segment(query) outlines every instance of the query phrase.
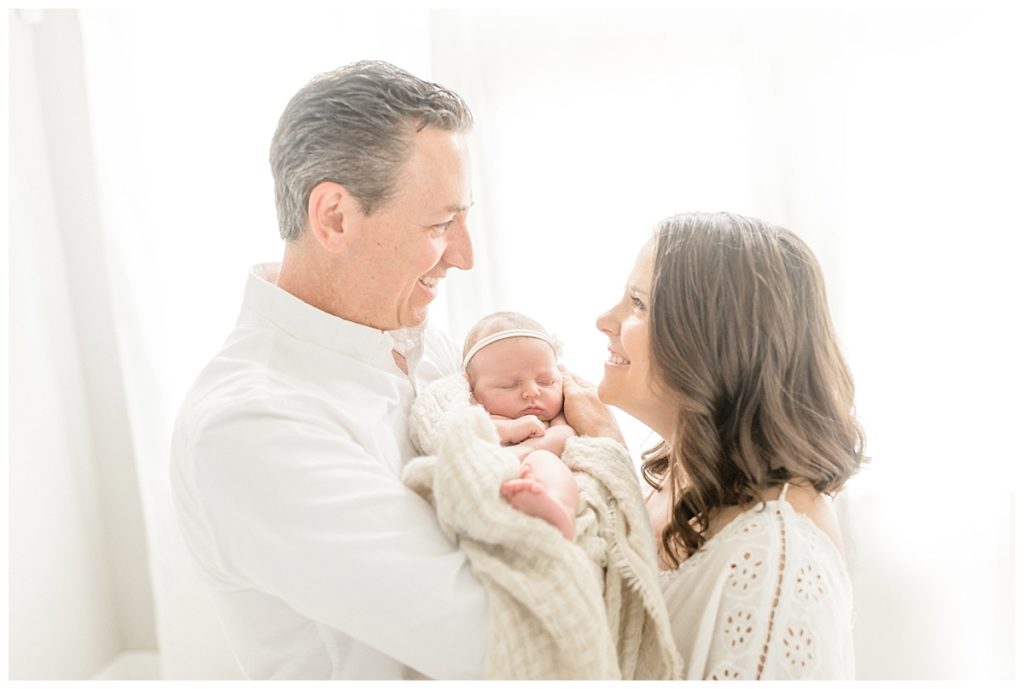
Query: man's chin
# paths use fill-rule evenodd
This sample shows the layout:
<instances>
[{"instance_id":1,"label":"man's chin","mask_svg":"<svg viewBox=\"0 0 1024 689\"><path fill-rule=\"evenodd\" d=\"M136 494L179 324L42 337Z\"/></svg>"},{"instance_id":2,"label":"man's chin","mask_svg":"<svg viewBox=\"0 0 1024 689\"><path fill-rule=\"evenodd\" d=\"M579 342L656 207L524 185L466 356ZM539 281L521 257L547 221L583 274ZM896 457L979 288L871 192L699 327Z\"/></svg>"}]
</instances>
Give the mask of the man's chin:
<instances>
[{"instance_id":1,"label":"man's chin","mask_svg":"<svg viewBox=\"0 0 1024 689\"><path fill-rule=\"evenodd\" d=\"M421 326L426 322L428 314L427 309L423 309L404 314L399 320L401 328L413 328Z\"/></svg>"}]
</instances>

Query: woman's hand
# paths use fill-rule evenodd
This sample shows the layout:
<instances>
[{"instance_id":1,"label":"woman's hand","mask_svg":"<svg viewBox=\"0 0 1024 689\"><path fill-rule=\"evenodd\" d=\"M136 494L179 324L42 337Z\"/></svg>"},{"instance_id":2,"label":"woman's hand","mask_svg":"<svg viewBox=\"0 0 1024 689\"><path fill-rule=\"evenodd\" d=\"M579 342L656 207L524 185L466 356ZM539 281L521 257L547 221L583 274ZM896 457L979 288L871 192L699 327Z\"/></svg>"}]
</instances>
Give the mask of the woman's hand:
<instances>
[{"instance_id":1,"label":"woman's hand","mask_svg":"<svg viewBox=\"0 0 1024 689\"><path fill-rule=\"evenodd\" d=\"M625 445L621 431L615 419L606 405L601 402L598 396L596 386L578 377L562 366L558 366L562 374L563 396L563 413L568 424L581 436L608 437Z\"/></svg>"}]
</instances>

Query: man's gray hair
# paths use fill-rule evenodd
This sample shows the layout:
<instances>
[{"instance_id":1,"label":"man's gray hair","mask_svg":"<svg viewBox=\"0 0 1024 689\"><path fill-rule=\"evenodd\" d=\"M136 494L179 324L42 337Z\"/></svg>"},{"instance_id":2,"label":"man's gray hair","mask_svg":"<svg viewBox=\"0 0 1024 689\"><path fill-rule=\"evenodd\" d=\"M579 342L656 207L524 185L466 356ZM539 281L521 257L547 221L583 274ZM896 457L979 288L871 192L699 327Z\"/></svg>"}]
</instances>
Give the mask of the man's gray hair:
<instances>
[{"instance_id":1,"label":"man's gray hair","mask_svg":"<svg viewBox=\"0 0 1024 689\"><path fill-rule=\"evenodd\" d=\"M463 132L472 128L472 116L467 105L457 94L437 84L422 80L388 63L380 61L360 61L316 77L296 93L283 112L271 144L270 153L280 233L283 239L290 241L298 238L306 227L309 197L314 187L321 182L330 181L340 184L359 201L362 212L369 215L394 198L399 171L410 153L413 134L429 126L448 131Z\"/></svg>"}]
</instances>

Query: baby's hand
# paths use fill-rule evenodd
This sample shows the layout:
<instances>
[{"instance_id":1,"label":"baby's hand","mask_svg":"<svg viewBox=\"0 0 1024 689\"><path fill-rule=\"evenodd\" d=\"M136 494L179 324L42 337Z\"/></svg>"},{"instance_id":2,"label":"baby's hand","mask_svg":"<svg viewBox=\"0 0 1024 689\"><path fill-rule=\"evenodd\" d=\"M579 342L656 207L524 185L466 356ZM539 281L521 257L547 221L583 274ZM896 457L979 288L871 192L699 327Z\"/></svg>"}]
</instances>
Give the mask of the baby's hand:
<instances>
[{"instance_id":1,"label":"baby's hand","mask_svg":"<svg viewBox=\"0 0 1024 689\"><path fill-rule=\"evenodd\" d=\"M569 438L576 436L576 434L572 427L564 423L556 425L553 420L550 427L546 431L544 435L528 439L522 443L522 447L527 447L533 450L546 450L560 457Z\"/></svg>"},{"instance_id":2,"label":"baby's hand","mask_svg":"<svg viewBox=\"0 0 1024 689\"><path fill-rule=\"evenodd\" d=\"M547 425L543 422L535 415L525 415L516 420L520 424L523 434L522 441L528 438L543 437L547 429Z\"/></svg>"},{"instance_id":3,"label":"baby's hand","mask_svg":"<svg viewBox=\"0 0 1024 689\"><path fill-rule=\"evenodd\" d=\"M514 445L531 438L542 437L546 430L545 424L535 415L528 415L515 419L508 419L503 417L491 416L500 440L503 445Z\"/></svg>"}]
</instances>

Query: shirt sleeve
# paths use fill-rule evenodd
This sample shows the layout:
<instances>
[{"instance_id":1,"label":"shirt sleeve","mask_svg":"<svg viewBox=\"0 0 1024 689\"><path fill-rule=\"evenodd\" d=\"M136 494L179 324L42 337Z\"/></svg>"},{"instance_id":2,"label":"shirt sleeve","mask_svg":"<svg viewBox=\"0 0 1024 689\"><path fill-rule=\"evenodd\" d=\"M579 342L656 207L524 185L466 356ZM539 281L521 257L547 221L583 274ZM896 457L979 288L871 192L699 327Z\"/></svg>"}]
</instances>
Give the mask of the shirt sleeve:
<instances>
[{"instance_id":1,"label":"shirt sleeve","mask_svg":"<svg viewBox=\"0 0 1024 689\"><path fill-rule=\"evenodd\" d=\"M483 673L487 624L487 597L463 553L442 533L432 509L365 449L327 423L285 411L237 408L204 423L193 444L195 490L224 567L236 579L277 597L299 613L334 628L434 679L479 679Z\"/></svg>"}]
</instances>

